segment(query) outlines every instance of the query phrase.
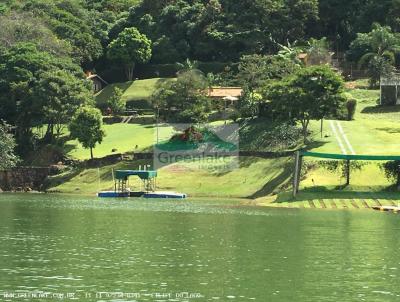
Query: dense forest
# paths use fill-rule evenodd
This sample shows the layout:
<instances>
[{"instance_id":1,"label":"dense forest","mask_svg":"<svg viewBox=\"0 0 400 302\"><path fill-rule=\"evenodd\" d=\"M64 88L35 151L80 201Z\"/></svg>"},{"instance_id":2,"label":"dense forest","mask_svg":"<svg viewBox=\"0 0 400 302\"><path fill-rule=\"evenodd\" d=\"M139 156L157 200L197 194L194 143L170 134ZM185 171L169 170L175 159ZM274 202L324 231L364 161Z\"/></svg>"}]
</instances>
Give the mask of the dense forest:
<instances>
[{"instance_id":1,"label":"dense forest","mask_svg":"<svg viewBox=\"0 0 400 302\"><path fill-rule=\"evenodd\" d=\"M316 74L325 74L336 83L337 79L332 75L317 69L310 73L298 71L300 64L297 59L298 51L306 51L318 59L331 51L345 55L346 60L369 67L372 87L376 85L382 72L391 71L399 62L400 0L242 0L57 0L3 0L0 5L0 118L13 128L20 154L35 149L38 142L33 129L45 127L45 135L40 142L52 142L60 136L80 107L95 108L91 84L83 80L87 71L97 72L111 83L147 77L137 71L144 67L174 65L174 70L168 76L176 76L176 66L183 70L196 68L202 63L212 67L211 71L206 71L207 81L178 77L178 82L157 92L165 110L178 106L173 102L180 99L177 94L186 84L199 85L195 90L214 84L238 84L245 89L245 97L239 109L243 117L256 115L259 109L254 103L261 98L272 97L265 90L266 80L283 78L297 71L299 78ZM207 117L203 114L209 109L205 101L184 102L191 99L200 100L198 95L184 96L180 105L191 107L184 117ZM92 118L94 128L98 114L84 109L81 120ZM219 72L217 66L235 66L234 70ZM274 85L275 99L285 99ZM157 72L150 74L154 77L163 77ZM297 82L292 79L285 84L292 85ZM335 93L341 92L339 86ZM114 97L116 103L121 101Z\"/></svg>"},{"instance_id":2,"label":"dense forest","mask_svg":"<svg viewBox=\"0 0 400 302\"><path fill-rule=\"evenodd\" d=\"M109 64L106 54L107 46L126 28L135 27L152 41L152 57L150 63L173 63L187 59L203 61L238 61L243 54L268 54L277 52L282 44L304 43L311 37L318 38L327 37L333 50L346 51L358 33L370 32L374 23L390 26L394 31L398 31L400 24L399 14L400 8L400 1L356 0L349 1L337 0L249 0L242 1L222 0L115 0L108 1L80 0L59 0L55 1L41 0L5 0L0 6L0 22L3 32L0 37L3 46L10 47L19 42L33 42L41 49L57 55L70 57L84 68L92 68L100 64Z\"/></svg>"}]
</instances>

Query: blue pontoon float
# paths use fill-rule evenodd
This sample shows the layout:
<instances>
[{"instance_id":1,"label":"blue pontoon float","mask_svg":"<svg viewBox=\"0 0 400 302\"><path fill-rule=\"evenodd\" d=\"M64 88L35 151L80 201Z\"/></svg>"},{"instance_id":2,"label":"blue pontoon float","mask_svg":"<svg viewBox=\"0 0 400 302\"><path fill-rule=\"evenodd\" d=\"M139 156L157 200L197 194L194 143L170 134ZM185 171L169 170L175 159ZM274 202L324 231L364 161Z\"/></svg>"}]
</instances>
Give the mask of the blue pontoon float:
<instances>
[{"instance_id":1,"label":"blue pontoon float","mask_svg":"<svg viewBox=\"0 0 400 302\"><path fill-rule=\"evenodd\" d=\"M98 193L98 197L107 198L123 197L121 198L131 197L158 198L162 198L164 199L168 198L183 199L187 197L187 195L182 193L170 192L157 192L156 189L157 171L147 170L118 170L115 172L114 185L114 191L104 191ZM143 184L143 191L138 191L134 192L129 189L128 186L129 177L134 176L139 177Z\"/></svg>"}]
</instances>

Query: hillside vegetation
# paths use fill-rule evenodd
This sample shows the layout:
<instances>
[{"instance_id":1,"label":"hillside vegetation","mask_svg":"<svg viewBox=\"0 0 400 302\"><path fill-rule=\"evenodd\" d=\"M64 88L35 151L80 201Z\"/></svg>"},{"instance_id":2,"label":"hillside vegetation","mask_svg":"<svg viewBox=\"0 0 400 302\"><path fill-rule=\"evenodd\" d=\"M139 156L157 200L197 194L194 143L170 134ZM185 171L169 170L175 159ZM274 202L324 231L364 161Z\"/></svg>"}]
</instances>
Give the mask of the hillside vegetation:
<instances>
[{"instance_id":1,"label":"hillside vegetation","mask_svg":"<svg viewBox=\"0 0 400 302\"><path fill-rule=\"evenodd\" d=\"M123 92L122 99L129 107L137 109L146 109L151 108L150 99L152 95L158 87L164 83L169 81L173 81L173 79L159 78L151 78L153 79L148 79L131 81L120 83L111 84L106 86L105 88L95 95L96 104L100 107L112 96L115 88L116 87L120 88Z\"/></svg>"}]
</instances>

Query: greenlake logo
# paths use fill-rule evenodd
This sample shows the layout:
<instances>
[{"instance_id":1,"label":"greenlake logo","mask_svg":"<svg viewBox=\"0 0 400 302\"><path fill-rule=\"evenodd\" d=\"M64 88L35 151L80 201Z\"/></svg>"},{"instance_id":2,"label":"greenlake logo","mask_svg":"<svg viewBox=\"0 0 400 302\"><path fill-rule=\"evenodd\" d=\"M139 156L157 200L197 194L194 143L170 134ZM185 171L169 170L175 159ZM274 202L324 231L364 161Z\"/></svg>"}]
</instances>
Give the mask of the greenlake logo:
<instances>
[{"instance_id":1,"label":"greenlake logo","mask_svg":"<svg viewBox=\"0 0 400 302\"><path fill-rule=\"evenodd\" d=\"M205 124L201 125L183 124L170 124L162 126L173 129L172 133L160 140L157 129L154 147L154 168L158 169L169 166L173 167L177 165L184 166L188 169L203 169L212 172L226 172L237 168L239 164L238 158L239 156L239 127L237 124L221 125L211 125Z\"/></svg>"}]
</instances>

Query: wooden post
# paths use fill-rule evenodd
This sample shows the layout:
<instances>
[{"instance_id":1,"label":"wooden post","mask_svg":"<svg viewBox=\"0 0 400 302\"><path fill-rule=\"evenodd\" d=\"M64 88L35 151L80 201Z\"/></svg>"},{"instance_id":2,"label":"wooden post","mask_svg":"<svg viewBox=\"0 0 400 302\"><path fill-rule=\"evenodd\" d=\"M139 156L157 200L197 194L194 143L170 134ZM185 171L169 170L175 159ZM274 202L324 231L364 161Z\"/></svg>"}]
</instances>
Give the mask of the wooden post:
<instances>
[{"instance_id":1,"label":"wooden post","mask_svg":"<svg viewBox=\"0 0 400 302\"><path fill-rule=\"evenodd\" d=\"M346 160L346 185L347 187L350 183L350 160Z\"/></svg>"},{"instance_id":2,"label":"wooden post","mask_svg":"<svg viewBox=\"0 0 400 302\"><path fill-rule=\"evenodd\" d=\"M400 191L400 164L398 167L397 182L397 190Z\"/></svg>"},{"instance_id":3,"label":"wooden post","mask_svg":"<svg viewBox=\"0 0 400 302\"><path fill-rule=\"evenodd\" d=\"M300 153L298 150L295 154L295 162L293 178L293 197L295 198L298 192L299 179L300 161Z\"/></svg>"},{"instance_id":4,"label":"wooden post","mask_svg":"<svg viewBox=\"0 0 400 302\"><path fill-rule=\"evenodd\" d=\"M117 185L115 179L114 173L114 169L112 167L112 176L114 184L114 192L117 192Z\"/></svg>"},{"instance_id":5,"label":"wooden post","mask_svg":"<svg viewBox=\"0 0 400 302\"><path fill-rule=\"evenodd\" d=\"M323 118L321 118L321 130L320 128L321 134L321 138L323 138Z\"/></svg>"},{"instance_id":6,"label":"wooden post","mask_svg":"<svg viewBox=\"0 0 400 302\"><path fill-rule=\"evenodd\" d=\"M300 155L299 158L299 166L297 180L296 193L300 192L299 191L299 188L301 180L302 162L303 164L303 156Z\"/></svg>"}]
</instances>

